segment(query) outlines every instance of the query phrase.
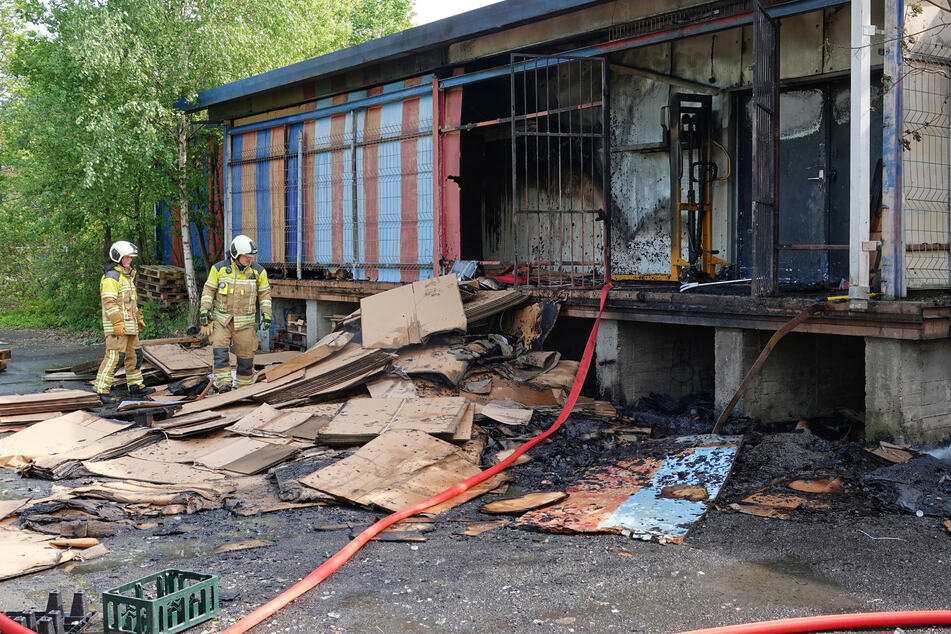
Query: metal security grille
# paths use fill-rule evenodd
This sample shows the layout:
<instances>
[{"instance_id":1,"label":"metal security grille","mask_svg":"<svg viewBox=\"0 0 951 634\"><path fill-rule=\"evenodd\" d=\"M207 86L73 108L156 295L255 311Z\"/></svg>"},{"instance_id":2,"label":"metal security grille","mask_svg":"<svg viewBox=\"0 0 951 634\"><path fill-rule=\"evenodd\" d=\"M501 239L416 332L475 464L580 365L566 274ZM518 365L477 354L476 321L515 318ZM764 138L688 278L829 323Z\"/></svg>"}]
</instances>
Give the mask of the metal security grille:
<instances>
[{"instance_id":1,"label":"metal security grille","mask_svg":"<svg viewBox=\"0 0 951 634\"><path fill-rule=\"evenodd\" d=\"M919 45L906 61L908 72L902 80L904 115L903 141L906 149L903 158L903 228L905 248L906 281L909 289L942 289L951 287L951 196L951 88L951 49L936 45Z\"/></svg>"},{"instance_id":2,"label":"metal security grille","mask_svg":"<svg viewBox=\"0 0 951 634\"><path fill-rule=\"evenodd\" d=\"M605 133L608 128L608 90L606 64L602 58L551 57L513 54L511 60L512 174L512 213L516 283L533 286L598 287L609 277L609 152Z\"/></svg>"}]
</instances>

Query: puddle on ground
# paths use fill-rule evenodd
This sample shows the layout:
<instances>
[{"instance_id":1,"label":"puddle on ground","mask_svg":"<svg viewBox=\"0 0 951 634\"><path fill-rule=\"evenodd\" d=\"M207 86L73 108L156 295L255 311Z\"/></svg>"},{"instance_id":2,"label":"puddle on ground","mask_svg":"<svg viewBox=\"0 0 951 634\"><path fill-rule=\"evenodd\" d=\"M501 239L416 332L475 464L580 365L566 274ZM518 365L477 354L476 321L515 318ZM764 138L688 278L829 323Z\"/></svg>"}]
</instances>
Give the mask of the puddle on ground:
<instances>
[{"instance_id":1,"label":"puddle on ground","mask_svg":"<svg viewBox=\"0 0 951 634\"><path fill-rule=\"evenodd\" d=\"M805 607L827 613L853 611L866 608L837 583L816 573L808 563L790 555L777 559L739 564L715 573L709 572L698 580L712 596L722 595L720 600L741 602L750 606L770 604L775 605L779 604L794 607Z\"/></svg>"},{"instance_id":2,"label":"puddle on ground","mask_svg":"<svg viewBox=\"0 0 951 634\"><path fill-rule=\"evenodd\" d=\"M39 498L48 496L52 486L52 482L41 481L32 479L21 479L16 471L9 469L0 469L0 500L35 498Z\"/></svg>"}]
</instances>

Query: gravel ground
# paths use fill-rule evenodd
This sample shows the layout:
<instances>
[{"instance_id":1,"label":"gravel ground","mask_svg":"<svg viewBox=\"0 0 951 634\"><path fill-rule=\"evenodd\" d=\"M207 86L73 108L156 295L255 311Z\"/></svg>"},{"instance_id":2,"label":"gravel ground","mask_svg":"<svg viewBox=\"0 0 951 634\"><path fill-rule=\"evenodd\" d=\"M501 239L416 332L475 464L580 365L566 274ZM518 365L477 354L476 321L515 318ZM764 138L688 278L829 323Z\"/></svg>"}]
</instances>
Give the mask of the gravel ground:
<instances>
[{"instance_id":1,"label":"gravel ground","mask_svg":"<svg viewBox=\"0 0 951 634\"><path fill-rule=\"evenodd\" d=\"M251 631L256 632L669 632L777 618L860 611L947 609L951 535L942 529L942 519L894 511L865 496L853 481L871 467L857 443L790 433L792 429L757 430L747 427L747 440L718 503L691 531L684 543L663 545L611 535L590 536L546 534L505 526L473 538L458 535L471 523L498 519L478 511L488 495L440 515L423 543L371 542L329 579ZM217 632L301 579L349 541L351 529L321 530L350 522L358 531L381 514L349 507L326 506L241 518L222 510L162 519L159 526L102 539L111 551L106 557L0 582L0 610L44 605L48 589L85 590L95 606L102 591L170 567L219 574L222 602L220 617L191 631ZM728 504L781 478L840 473L852 488L846 502L785 521L744 515L729 510ZM550 443L539 447L535 461L515 468L513 487L534 490L543 474L561 488L609 446L593 421L569 421ZM43 371L44 363L62 366L64 357L87 361L102 352L76 342L44 341L41 333L20 341L0 330L0 340L14 344L14 362ZM0 497L39 497L49 490L50 482L20 479L15 472L0 470ZM255 538L275 542L269 547L217 555L212 552L221 544ZM951 628L908 628L904 631L951 632ZM14 383L31 385L25 374ZM102 631L98 619L88 631Z\"/></svg>"}]
</instances>

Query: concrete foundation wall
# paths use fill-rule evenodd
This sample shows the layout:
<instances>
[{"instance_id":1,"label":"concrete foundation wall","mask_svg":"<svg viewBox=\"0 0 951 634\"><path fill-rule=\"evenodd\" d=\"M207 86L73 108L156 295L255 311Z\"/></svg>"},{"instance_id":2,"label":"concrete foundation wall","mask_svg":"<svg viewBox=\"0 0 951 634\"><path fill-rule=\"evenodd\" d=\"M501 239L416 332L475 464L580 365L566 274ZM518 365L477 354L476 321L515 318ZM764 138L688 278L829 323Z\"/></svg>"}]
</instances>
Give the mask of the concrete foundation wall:
<instances>
[{"instance_id":1,"label":"concrete foundation wall","mask_svg":"<svg viewBox=\"0 0 951 634\"><path fill-rule=\"evenodd\" d=\"M926 444L947 442L951 435L951 339L928 341L913 341L867 338L865 342L865 359L867 370L866 397L866 438L891 437L899 440Z\"/></svg>"},{"instance_id":2,"label":"concrete foundation wall","mask_svg":"<svg viewBox=\"0 0 951 634\"><path fill-rule=\"evenodd\" d=\"M689 327L661 324L638 323L607 320L601 322L597 344L597 375L599 390L603 398L633 406L638 399L654 392L680 397L697 392L713 392L713 329L706 327Z\"/></svg>"},{"instance_id":3,"label":"concrete foundation wall","mask_svg":"<svg viewBox=\"0 0 951 634\"><path fill-rule=\"evenodd\" d=\"M781 340L750 384L736 409L736 413L766 421L777 421L828 415L841 406L861 411L864 403L865 374L864 369L864 341L860 338L794 333ZM716 333L716 377L715 408L718 413L726 406L772 335L769 331L717 328Z\"/></svg>"}]
</instances>

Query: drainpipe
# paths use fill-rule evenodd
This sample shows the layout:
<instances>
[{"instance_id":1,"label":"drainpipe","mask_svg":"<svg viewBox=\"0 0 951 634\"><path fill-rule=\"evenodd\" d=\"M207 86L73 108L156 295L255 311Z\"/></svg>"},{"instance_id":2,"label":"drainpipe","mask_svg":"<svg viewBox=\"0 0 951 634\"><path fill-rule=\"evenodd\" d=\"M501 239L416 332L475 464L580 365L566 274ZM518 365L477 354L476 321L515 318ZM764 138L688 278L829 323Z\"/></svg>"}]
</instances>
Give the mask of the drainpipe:
<instances>
[{"instance_id":1,"label":"drainpipe","mask_svg":"<svg viewBox=\"0 0 951 634\"><path fill-rule=\"evenodd\" d=\"M850 162L850 231L849 254L849 293L850 309L867 310L869 293L869 252L878 247L869 243L870 219L870 169L869 165L870 145L870 36L874 29L870 23L870 0L851 0L851 83Z\"/></svg>"}]
</instances>

